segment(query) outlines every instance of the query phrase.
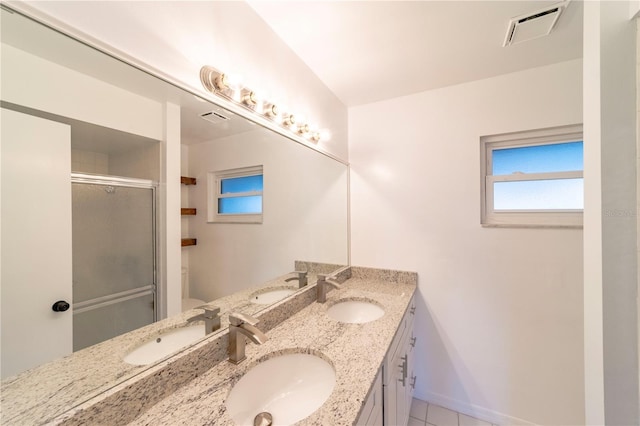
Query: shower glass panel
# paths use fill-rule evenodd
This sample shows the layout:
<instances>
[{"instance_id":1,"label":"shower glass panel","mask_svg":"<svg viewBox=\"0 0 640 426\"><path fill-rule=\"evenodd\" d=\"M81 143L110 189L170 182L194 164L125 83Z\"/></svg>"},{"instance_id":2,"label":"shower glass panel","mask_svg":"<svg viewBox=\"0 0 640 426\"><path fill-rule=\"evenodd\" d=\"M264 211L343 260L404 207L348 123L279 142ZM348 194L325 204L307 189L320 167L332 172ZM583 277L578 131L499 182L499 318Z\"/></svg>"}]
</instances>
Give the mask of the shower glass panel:
<instances>
[{"instance_id":1,"label":"shower glass panel","mask_svg":"<svg viewBox=\"0 0 640 426\"><path fill-rule=\"evenodd\" d=\"M73 337L74 351L99 343L107 339L146 325L154 321L152 307L154 302L152 294L146 294L134 298L76 313L73 318Z\"/></svg>"},{"instance_id":2,"label":"shower glass panel","mask_svg":"<svg viewBox=\"0 0 640 426\"><path fill-rule=\"evenodd\" d=\"M156 320L155 307L155 190L151 182L113 178L97 178L84 175L74 175L72 182L73 299L73 346L75 351L151 323Z\"/></svg>"}]
</instances>

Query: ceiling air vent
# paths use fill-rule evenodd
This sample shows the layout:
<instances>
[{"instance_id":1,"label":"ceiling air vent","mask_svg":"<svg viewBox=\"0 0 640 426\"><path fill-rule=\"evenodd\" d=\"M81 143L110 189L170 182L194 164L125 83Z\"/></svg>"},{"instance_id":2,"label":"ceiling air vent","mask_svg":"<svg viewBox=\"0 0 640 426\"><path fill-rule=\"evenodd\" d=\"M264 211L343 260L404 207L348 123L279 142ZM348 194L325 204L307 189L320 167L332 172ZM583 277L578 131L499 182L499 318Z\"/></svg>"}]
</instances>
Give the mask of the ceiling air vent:
<instances>
[{"instance_id":1,"label":"ceiling air vent","mask_svg":"<svg viewBox=\"0 0 640 426\"><path fill-rule=\"evenodd\" d=\"M230 119L226 116L218 112L214 111L204 113L200 114L200 117L206 120L215 124L227 121Z\"/></svg>"},{"instance_id":2,"label":"ceiling air vent","mask_svg":"<svg viewBox=\"0 0 640 426\"><path fill-rule=\"evenodd\" d=\"M503 46L505 47L514 44L548 35L552 30L556 24L562 12L567 6L570 1L565 1L531 13L515 17L510 20L507 32Z\"/></svg>"}]
</instances>

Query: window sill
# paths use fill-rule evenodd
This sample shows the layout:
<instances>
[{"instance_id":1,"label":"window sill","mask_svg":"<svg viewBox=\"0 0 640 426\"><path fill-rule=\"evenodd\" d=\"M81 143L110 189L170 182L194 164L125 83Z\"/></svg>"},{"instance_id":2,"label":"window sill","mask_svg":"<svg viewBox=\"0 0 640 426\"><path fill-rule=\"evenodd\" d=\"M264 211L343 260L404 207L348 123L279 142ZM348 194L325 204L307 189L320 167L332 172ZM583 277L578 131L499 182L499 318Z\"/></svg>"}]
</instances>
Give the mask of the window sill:
<instances>
[{"instance_id":1,"label":"window sill","mask_svg":"<svg viewBox=\"0 0 640 426\"><path fill-rule=\"evenodd\" d=\"M226 216L220 215L216 215L213 217L208 218L207 223L211 223L213 224L218 223L222 223L233 224L231 223L240 224L263 224L263 219L262 215L256 215L248 214L246 215L232 215Z\"/></svg>"},{"instance_id":2,"label":"window sill","mask_svg":"<svg viewBox=\"0 0 640 426\"><path fill-rule=\"evenodd\" d=\"M509 228L532 229L571 229L582 230L584 225L563 225L541 224L480 224L484 228Z\"/></svg>"}]
</instances>

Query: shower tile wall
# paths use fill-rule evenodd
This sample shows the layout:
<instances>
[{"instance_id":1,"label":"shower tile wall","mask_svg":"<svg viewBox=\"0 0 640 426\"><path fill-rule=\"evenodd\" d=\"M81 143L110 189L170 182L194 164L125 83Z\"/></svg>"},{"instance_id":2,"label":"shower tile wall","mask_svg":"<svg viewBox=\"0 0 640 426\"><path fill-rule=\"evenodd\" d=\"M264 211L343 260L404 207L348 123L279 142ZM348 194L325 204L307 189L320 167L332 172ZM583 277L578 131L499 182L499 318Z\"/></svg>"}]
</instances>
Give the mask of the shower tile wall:
<instances>
[{"instance_id":1,"label":"shower tile wall","mask_svg":"<svg viewBox=\"0 0 640 426\"><path fill-rule=\"evenodd\" d=\"M74 149L71 150L72 170L74 172L100 174L108 174L109 170L109 155L104 153Z\"/></svg>"},{"instance_id":2,"label":"shower tile wall","mask_svg":"<svg viewBox=\"0 0 640 426\"><path fill-rule=\"evenodd\" d=\"M142 179L158 180L160 175L159 164L159 144L154 144L150 146L137 148L122 152L109 154L79 149L72 149L71 152L73 172L118 176Z\"/></svg>"},{"instance_id":3,"label":"shower tile wall","mask_svg":"<svg viewBox=\"0 0 640 426\"><path fill-rule=\"evenodd\" d=\"M109 171L111 175L118 176L123 176L141 179L159 180L160 174L160 144L157 143L149 146L133 149L123 152L111 154L109 158Z\"/></svg>"}]
</instances>

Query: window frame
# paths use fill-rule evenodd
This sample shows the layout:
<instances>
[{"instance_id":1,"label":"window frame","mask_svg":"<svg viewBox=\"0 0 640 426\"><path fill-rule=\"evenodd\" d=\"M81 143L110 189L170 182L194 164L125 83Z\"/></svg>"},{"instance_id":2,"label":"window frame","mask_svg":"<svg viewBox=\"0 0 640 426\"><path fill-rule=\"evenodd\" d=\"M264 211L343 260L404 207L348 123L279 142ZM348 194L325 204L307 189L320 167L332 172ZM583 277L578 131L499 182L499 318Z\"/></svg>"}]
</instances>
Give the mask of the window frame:
<instances>
[{"instance_id":1,"label":"window frame","mask_svg":"<svg viewBox=\"0 0 640 426\"><path fill-rule=\"evenodd\" d=\"M234 178L262 175L264 180L264 175L263 165L208 172L207 175L207 223L262 223L264 211L264 181L263 182L263 191L253 191L224 194L221 193L221 185L223 180ZM261 213L244 213L224 214L218 213L219 205L219 200L225 198L235 198L249 196L258 196L262 196L261 209Z\"/></svg>"},{"instance_id":2,"label":"window frame","mask_svg":"<svg viewBox=\"0 0 640 426\"><path fill-rule=\"evenodd\" d=\"M550 128L485 136L480 137L481 155L481 225L485 227L555 227L582 228L583 220L583 209L515 210L494 210L494 183L499 182L530 181L540 180L585 178L583 171L548 172L504 175L492 175L493 166L492 159L494 150L500 149L557 144L582 141L584 147L582 124Z\"/></svg>"}]
</instances>

